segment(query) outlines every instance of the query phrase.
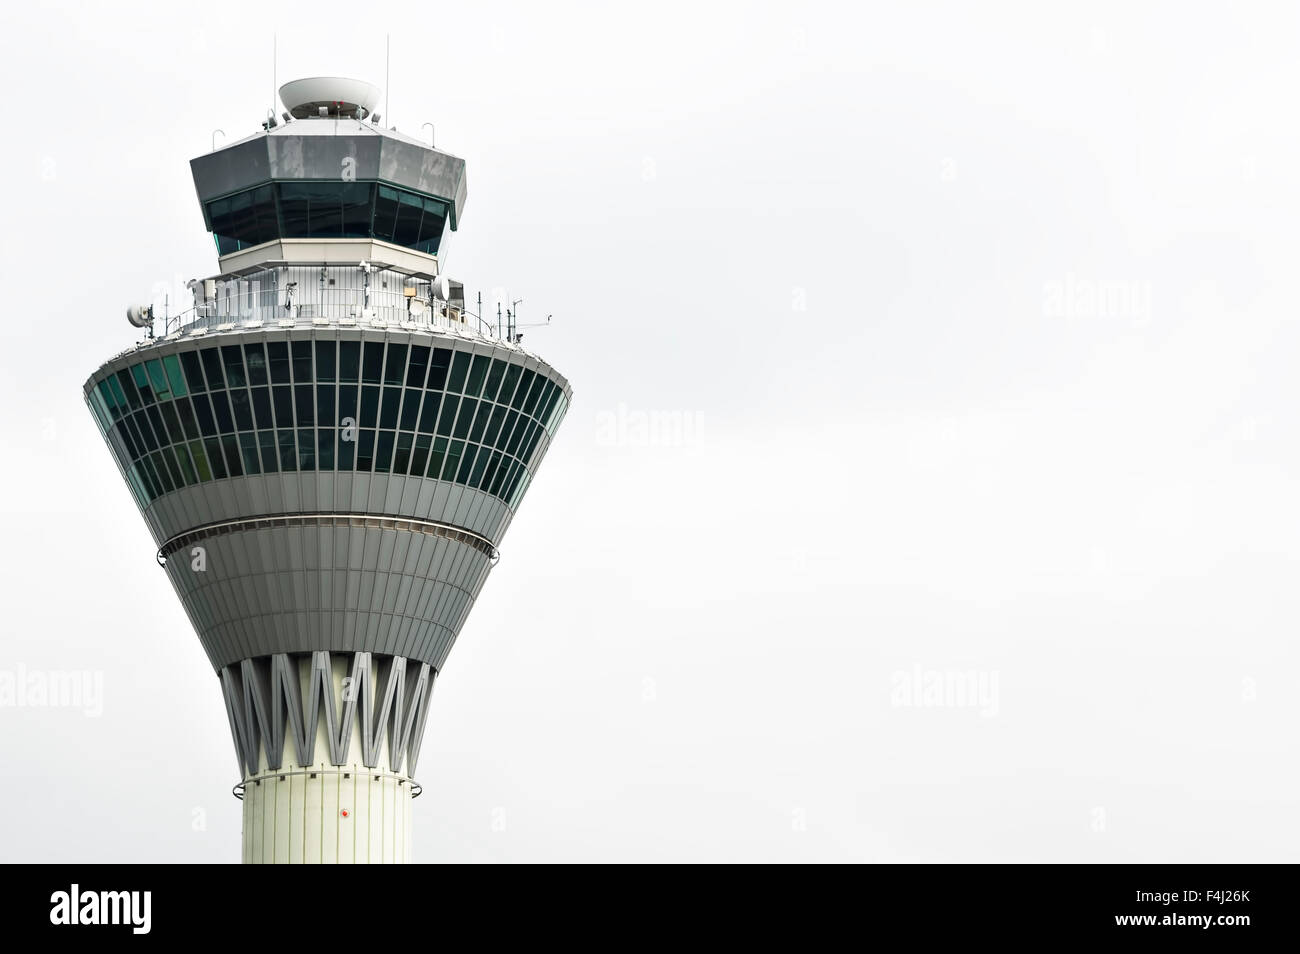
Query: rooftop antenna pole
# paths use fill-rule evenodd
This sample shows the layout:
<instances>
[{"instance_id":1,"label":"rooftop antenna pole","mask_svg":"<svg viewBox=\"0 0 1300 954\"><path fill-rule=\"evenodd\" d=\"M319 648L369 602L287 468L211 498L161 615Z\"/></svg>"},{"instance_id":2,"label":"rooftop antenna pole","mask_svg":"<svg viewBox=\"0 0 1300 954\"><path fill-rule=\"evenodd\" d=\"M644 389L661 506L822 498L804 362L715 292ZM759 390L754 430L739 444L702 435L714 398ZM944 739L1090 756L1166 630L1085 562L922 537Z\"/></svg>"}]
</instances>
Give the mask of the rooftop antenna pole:
<instances>
[{"instance_id":1,"label":"rooftop antenna pole","mask_svg":"<svg viewBox=\"0 0 1300 954\"><path fill-rule=\"evenodd\" d=\"M386 61L385 84L385 115L389 115L391 124L391 115L389 111L390 59L390 43L391 35L386 33Z\"/></svg>"},{"instance_id":2,"label":"rooftop antenna pole","mask_svg":"<svg viewBox=\"0 0 1300 954\"><path fill-rule=\"evenodd\" d=\"M277 53L278 39L277 34L273 33L273 85L271 105L271 115L273 119L276 111L277 75Z\"/></svg>"}]
</instances>

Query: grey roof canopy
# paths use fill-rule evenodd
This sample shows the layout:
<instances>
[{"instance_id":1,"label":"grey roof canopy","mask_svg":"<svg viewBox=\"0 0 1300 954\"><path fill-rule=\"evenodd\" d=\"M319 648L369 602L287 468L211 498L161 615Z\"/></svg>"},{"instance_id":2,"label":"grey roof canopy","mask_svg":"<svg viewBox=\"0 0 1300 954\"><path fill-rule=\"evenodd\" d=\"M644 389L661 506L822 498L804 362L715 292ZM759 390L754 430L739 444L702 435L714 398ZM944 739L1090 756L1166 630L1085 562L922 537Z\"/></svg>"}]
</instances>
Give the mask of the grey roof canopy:
<instances>
[{"instance_id":1,"label":"grey roof canopy","mask_svg":"<svg viewBox=\"0 0 1300 954\"><path fill-rule=\"evenodd\" d=\"M191 160L193 180L208 227L206 202L274 180L380 181L446 201L450 208L450 228L456 231L466 196L465 161L376 125L352 119L309 119L294 121Z\"/></svg>"}]
</instances>

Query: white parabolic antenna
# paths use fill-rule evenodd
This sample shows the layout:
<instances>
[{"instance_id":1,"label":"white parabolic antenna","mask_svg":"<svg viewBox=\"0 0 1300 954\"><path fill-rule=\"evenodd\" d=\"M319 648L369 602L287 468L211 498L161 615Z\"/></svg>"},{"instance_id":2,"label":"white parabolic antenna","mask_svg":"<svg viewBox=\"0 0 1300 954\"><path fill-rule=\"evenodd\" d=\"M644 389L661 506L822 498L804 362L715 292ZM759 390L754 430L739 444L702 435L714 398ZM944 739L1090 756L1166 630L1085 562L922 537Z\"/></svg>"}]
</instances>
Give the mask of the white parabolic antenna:
<instances>
[{"instance_id":1,"label":"white parabolic antenna","mask_svg":"<svg viewBox=\"0 0 1300 954\"><path fill-rule=\"evenodd\" d=\"M380 88L365 81L340 77L310 77L291 81L281 86L279 92L281 100L293 117L301 119L319 115L322 107L327 108L327 115L359 113L359 118L367 118L379 104L381 93Z\"/></svg>"}]
</instances>

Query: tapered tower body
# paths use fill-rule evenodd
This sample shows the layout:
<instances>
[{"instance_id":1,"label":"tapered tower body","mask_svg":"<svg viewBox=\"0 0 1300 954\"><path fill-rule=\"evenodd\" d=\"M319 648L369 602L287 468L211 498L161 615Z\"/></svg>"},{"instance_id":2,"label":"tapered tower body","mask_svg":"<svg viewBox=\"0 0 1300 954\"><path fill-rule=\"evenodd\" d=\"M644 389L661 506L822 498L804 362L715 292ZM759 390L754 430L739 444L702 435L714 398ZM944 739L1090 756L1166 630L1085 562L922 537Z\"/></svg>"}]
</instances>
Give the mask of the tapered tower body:
<instances>
[{"instance_id":1,"label":"tapered tower body","mask_svg":"<svg viewBox=\"0 0 1300 954\"><path fill-rule=\"evenodd\" d=\"M435 682L499 553L498 547L567 409L571 387L549 364L524 350L517 334L467 313L462 286L441 274L444 232L457 229L466 196L465 162L378 124L378 89L357 81L318 77L282 86L283 120L268 119L260 133L192 160L192 173L205 224L217 245L219 274L190 283L194 305L175 318L133 307L127 317L149 335L96 370L85 385L85 397L157 545L157 554L217 674L240 765L244 862L402 862L410 860L412 799L419 791L415 773Z\"/></svg>"}]
</instances>

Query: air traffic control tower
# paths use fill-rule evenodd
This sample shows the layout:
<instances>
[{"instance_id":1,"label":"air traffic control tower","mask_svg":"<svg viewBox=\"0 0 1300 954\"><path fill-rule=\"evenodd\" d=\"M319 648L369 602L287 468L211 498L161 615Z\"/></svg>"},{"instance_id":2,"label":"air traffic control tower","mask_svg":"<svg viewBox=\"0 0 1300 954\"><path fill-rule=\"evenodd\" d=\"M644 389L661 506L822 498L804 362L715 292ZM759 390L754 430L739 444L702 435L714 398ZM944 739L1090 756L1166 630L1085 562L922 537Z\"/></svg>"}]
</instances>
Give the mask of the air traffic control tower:
<instances>
[{"instance_id":1,"label":"air traffic control tower","mask_svg":"<svg viewBox=\"0 0 1300 954\"><path fill-rule=\"evenodd\" d=\"M365 82L313 77L281 86L284 113L268 115L261 132L192 160L191 168L204 223L217 245L218 275L189 282L193 307L174 317L137 305L127 317L148 336L97 369L84 386L86 399L157 546L157 554L217 675L240 766L244 862L405 862L411 860L412 799L420 792L415 770L436 680L498 555L498 547L567 409L571 390L565 378L520 345L520 335L467 312L462 285L445 277L440 264L447 230L456 231L466 198L465 162L380 124L379 90Z\"/></svg>"}]
</instances>

